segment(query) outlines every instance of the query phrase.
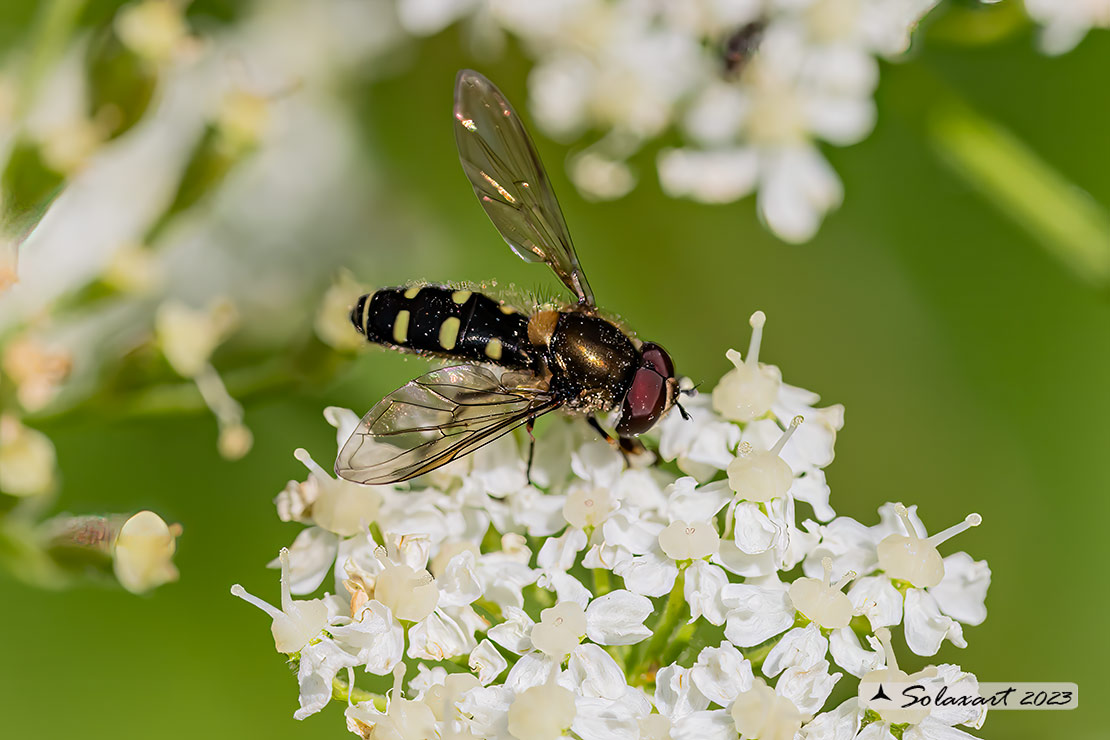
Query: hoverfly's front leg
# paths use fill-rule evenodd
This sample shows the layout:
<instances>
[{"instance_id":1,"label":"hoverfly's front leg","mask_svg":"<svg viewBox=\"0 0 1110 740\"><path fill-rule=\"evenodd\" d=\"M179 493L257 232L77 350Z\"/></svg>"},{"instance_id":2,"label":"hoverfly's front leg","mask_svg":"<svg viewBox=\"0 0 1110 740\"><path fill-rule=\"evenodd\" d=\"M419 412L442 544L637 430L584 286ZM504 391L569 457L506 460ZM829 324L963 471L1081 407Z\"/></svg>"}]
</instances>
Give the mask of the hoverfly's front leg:
<instances>
[{"instance_id":1,"label":"hoverfly's front leg","mask_svg":"<svg viewBox=\"0 0 1110 740\"><path fill-rule=\"evenodd\" d=\"M533 432L535 420L535 417L530 417L526 423L525 428L530 440L526 471L526 478L528 485L533 485L531 478L531 471L533 463L536 440Z\"/></svg>"},{"instance_id":2,"label":"hoverfly's front leg","mask_svg":"<svg viewBox=\"0 0 1110 740\"><path fill-rule=\"evenodd\" d=\"M636 438L619 436L615 437L606 432L594 416L590 414L587 418L589 424L593 428L600 434L603 439L615 448L621 453L625 460L626 465L631 467L632 463L632 458L641 455L646 451L646 447Z\"/></svg>"},{"instance_id":3,"label":"hoverfly's front leg","mask_svg":"<svg viewBox=\"0 0 1110 740\"><path fill-rule=\"evenodd\" d=\"M598 432L601 437L608 443L614 446L620 446L617 440L609 434L606 431L597 420L595 416L591 414L587 418L589 425Z\"/></svg>"}]
</instances>

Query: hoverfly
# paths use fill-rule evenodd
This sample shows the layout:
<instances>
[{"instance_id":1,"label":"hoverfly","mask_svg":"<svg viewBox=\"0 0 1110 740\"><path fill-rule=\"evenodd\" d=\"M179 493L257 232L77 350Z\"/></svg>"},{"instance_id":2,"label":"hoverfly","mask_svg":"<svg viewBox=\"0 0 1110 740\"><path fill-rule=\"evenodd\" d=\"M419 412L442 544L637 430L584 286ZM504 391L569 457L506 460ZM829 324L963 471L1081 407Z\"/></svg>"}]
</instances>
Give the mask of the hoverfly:
<instances>
[{"instance_id":1,"label":"hoverfly","mask_svg":"<svg viewBox=\"0 0 1110 740\"><path fill-rule=\"evenodd\" d=\"M761 19L743 25L734 32L725 40L723 54L724 69L726 76L735 78L741 74L756 53L763 38L766 27L766 22Z\"/></svg>"},{"instance_id":2,"label":"hoverfly","mask_svg":"<svg viewBox=\"0 0 1110 740\"><path fill-rule=\"evenodd\" d=\"M411 479L457 459L524 425L530 433L536 418L560 408L583 415L608 440L613 441L593 415L620 409L616 432L623 449L635 449L634 437L648 430L676 404L679 388L671 358L661 346L636 340L598 313L592 290L580 266L563 215L531 139L511 105L495 85L476 71L464 70L457 75L454 100L455 136L462 166L484 210L511 249L525 261L546 263L577 299L560 309L542 308L528 314L478 292L441 285L418 285L383 289L360 297L351 312L351 321L369 342L416 354L467 361L417 377L378 402L362 420L340 451L334 469L344 479L367 484L387 484Z\"/></svg>"}]
</instances>

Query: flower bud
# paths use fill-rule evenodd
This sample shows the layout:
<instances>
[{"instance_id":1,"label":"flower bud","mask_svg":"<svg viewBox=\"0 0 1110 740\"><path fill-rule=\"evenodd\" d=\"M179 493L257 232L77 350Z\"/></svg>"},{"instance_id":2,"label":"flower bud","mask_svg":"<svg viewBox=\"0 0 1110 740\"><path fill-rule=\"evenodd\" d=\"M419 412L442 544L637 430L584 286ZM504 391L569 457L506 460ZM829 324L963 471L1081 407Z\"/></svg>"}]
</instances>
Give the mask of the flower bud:
<instances>
[{"instance_id":1,"label":"flower bud","mask_svg":"<svg viewBox=\"0 0 1110 740\"><path fill-rule=\"evenodd\" d=\"M576 713L574 695L571 691L552 683L532 687L517 695L508 711L508 731L517 738L532 740L558 740L573 723Z\"/></svg>"},{"instance_id":2,"label":"flower bud","mask_svg":"<svg viewBox=\"0 0 1110 740\"><path fill-rule=\"evenodd\" d=\"M19 497L40 495L51 492L55 484L55 465L56 459L54 446L46 436L38 431L25 426L13 415L0 416L0 492Z\"/></svg>"},{"instance_id":3,"label":"flower bud","mask_svg":"<svg viewBox=\"0 0 1110 740\"><path fill-rule=\"evenodd\" d=\"M728 464L727 473L730 487L742 499L754 502L767 502L775 498L785 497L793 482L794 476L790 466L778 455L802 420L799 415L793 419L790 425L771 450L763 451L751 450L750 445L742 444L738 455Z\"/></svg>"},{"instance_id":4,"label":"flower bud","mask_svg":"<svg viewBox=\"0 0 1110 740\"><path fill-rule=\"evenodd\" d=\"M531 639L534 646L549 656L560 660L570 653L579 643L586 633L587 625L584 610L575 602L565 601L540 612L541 621L532 628Z\"/></svg>"},{"instance_id":5,"label":"flower bud","mask_svg":"<svg viewBox=\"0 0 1110 740\"><path fill-rule=\"evenodd\" d=\"M142 593L178 578L178 571L171 561L176 549L176 537L179 533L154 512L142 511L133 516L124 523L116 540L113 552L115 573L121 584L131 593Z\"/></svg>"},{"instance_id":6,"label":"flower bud","mask_svg":"<svg viewBox=\"0 0 1110 740\"><path fill-rule=\"evenodd\" d=\"M720 538L713 525L708 522L693 522L675 521L661 531L658 538L660 547L669 558L677 561L699 559L715 555L719 550Z\"/></svg>"},{"instance_id":7,"label":"flower bud","mask_svg":"<svg viewBox=\"0 0 1110 740\"><path fill-rule=\"evenodd\" d=\"M434 611L439 601L439 590L431 574L422 569L418 570L407 565L387 561L383 565L383 569L376 578L373 598L390 608L396 618L415 622L422 620Z\"/></svg>"},{"instance_id":8,"label":"flower bud","mask_svg":"<svg viewBox=\"0 0 1110 740\"><path fill-rule=\"evenodd\" d=\"M730 713L736 724L737 730L744 738L757 738L761 740L792 740L801 727L803 717L792 701L778 694L761 680L757 680L750 690L740 693L730 709Z\"/></svg>"},{"instance_id":9,"label":"flower bud","mask_svg":"<svg viewBox=\"0 0 1110 740\"><path fill-rule=\"evenodd\" d=\"M965 521L928 538L920 538L909 516L908 510L903 505L897 504L896 511L906 530L908 535L889 535L878 544L877 551L879 566L890 578L906 581L919 588L928 588L938 585L944 577L944 564L936 546L957 534L981 523L981 517L977 514L968 515Z\"/></svg>"},{"instance_id":10,"label":"flower bud","mask_svg":"<svg viewBox=\"0 0 1110 740\"><path fill-rule=\"evenodd\" d=\"M765 315L759 310L750 319L753 332L746 361L742 361L740 353L730 349L726 355L734 365L734 370L728 372L712 392L712 407L726 419L738 422L749 422L766 414L777 397L781 384L781 376L777 368L759 364L758 358Z\"/></svg>"},{"instance_id":11,"label":"flower bud","mask_svg":"<svg viewBox=\"0 0 1110 740\"><path fill-rule=\"evenodd\" d=\"M832 562L831 558L826 557L822 561L825 576L821 580L813 578L800 578L790 585L789 594L791 601L796 609L809 619L825 629L836 629L847 627L853 615L854 610L851 601L840 589L857 574L849 572L835 585L830 585Z\"/></svg>"}]
</instances>

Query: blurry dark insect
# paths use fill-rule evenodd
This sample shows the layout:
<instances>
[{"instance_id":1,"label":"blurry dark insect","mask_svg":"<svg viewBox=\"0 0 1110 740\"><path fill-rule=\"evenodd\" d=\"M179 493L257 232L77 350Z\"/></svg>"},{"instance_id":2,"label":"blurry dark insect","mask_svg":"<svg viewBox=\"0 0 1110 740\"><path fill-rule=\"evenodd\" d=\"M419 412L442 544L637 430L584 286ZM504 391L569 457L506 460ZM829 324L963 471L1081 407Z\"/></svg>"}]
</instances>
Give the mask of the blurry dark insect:
<instances>
[{"instance_id":1,"label":"blurry dark insect","mask_svg":"<svg viewBox=\"0 0 1110 740\"><path fill-rule=\"evenodd\" d=\"M744 25L726 39L724 46L723 57L725 73L729 76L735 76L740 74L751 60L761 43L766 26L764 20L757 20Z\"/></svg>"},{"instance_id":2,"label":"blurry dark insect","mask_svg":"<svg viewBox=\"0 0 1110 740\"><path fill-rule=\"evenodd\" d=\"M579 264L564 218L533 144L519 118L499 89L478 72L463 70L456 79L454 107L456 142L462 166L489 218L515 253L527 262L545 262L578 300L572 304L525 313L479 292L440 285L417 285L382 289L359 298L350 316L356 327L371 342L402 351L473 362L435 370L413 380L384 398L363 418L338 455L334 470L343 478L361 483L386 484L414 478L470 453L523 425L530 435L535 418L559 408L585 415L597 432L626 451L641 449L634 437L650 429L676 402L679 390L672 361L662 347L634 339L613 322L600 316L590 287ZM620 408L615 441L603 430L594 415Z\"/></svg>"}]
</instances>

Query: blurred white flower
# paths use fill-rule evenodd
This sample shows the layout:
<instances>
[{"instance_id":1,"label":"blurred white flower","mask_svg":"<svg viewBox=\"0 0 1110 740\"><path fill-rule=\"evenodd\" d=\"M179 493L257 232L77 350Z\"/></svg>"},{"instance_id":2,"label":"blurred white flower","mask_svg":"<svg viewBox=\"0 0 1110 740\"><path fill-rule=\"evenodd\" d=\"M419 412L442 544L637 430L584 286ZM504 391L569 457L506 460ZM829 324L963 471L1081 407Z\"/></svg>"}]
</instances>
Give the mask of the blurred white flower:
<instances>
[{"instance_id":1,"label":"blurred white flower","mask_svg":"<svg viewBox=\"0 0 1110 740\"><path fill-rule=\"evenodd\" d=\"M180 535L180 527L167 525L161 517L151 511L142 511L129 518L122 526L113 547L114 570L119 582L131 593L143 593L178 578L178 571L171 561L176 549L176 537Z\"/></svg>"},{"instance_id":2,"label":"blurred white flower","mask_svg":"<svg viewBox=\"0 0 1110 740\"><path fill-rule=\"evenodd\" d=\"M1024 0L1026 10L1032 19L1043 26L1039 40L1041 48L1045 53L1055 55L1069 51L1079 44L1092 28L1110 28L1110 0Z\"/></svg>"},{"instance_id":3,"label":"blurred white flower","mask_svg":"<svg viewBox=\"0 0 1110 740\"><path fill-rule=\"evenodd\" d=\"M559 139L585 138L587 146L568 160L570 178L588 198L618 198L634 187L637 179L626 161L646 144L676 126L685 134L685 145L660 152L657 162L660 183L667 194L714 203L731 202L756 191L759 217L780 239L802 242L814 236L825 214L843 200L842 184L815 144L820 140L836 145L853 144L868 135L875 122L874 91L879 80L878 57L892 58L906 51L919 20L937 4L937 0L745 0L741 2L642 2L638 0L576 0L539 4L484 0L399 0L400 23L413 34L428 35L465 18L475 38L500 39L495 26L517 36L535 64L529 76L529 104L539 127ZM745 39L735 50L728 45L739 35Z\"/></svg>"},{"instance_id":4,"label":"blurred white flower","mask_svg":"<svg viewBox=\"0 0 1110 740\"><path fill-rule=\"evenodd\" d=\"M233 303L228 299L216 300L203 309L196 309L172 299L160 305L155 317L155 327L162 350L167 360L176 372L183 377L192 378L198 375L208 363L213 352L238 324L238 313Z\"/></svg>"},{"instance_id":5,"label":"blurred white flower","mask_svg":"<svg viewBox=\"0 0 1110 740\"><path fill-rule=\"evenodd\" d=\"M19 497L44 495L54 490L56 480L56 456L54 446L46 435L22 424L18 418L9 414L2 414L0 418L0 492Z\"/></svg>"},{"instance_id":6,"label":"blurred white flower","mask_svg":"<svg viewBox=\"0 0 1110 740\"><path fill-rule=\"evenodd\" d=\"M116 30L122 42L139 55L155 63L166 62L178 52L186 39L188 31L184 16L182 4L173 0L142 0L137 3L126 6L117 14L115 21Z\"/></svg>"}]
</instances>

